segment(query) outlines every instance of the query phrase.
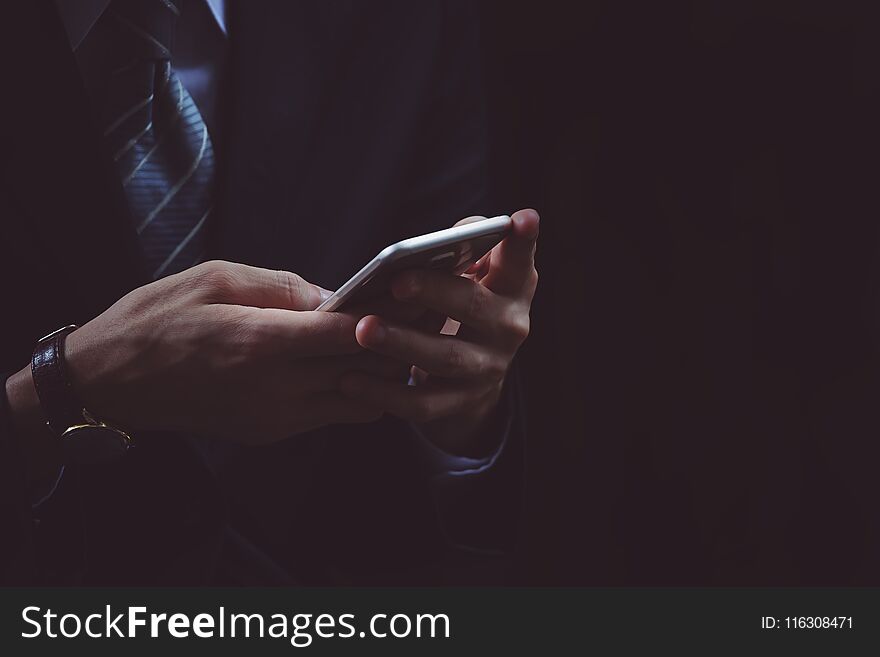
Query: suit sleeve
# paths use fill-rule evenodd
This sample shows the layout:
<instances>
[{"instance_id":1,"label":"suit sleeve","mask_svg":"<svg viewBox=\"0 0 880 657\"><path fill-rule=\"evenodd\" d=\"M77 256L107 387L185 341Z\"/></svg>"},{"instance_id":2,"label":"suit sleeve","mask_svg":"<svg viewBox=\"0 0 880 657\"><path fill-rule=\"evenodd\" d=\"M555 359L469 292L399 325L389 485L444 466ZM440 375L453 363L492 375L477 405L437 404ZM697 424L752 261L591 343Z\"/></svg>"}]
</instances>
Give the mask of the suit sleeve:
<instances>
[{"instance_id":1,"label":"suit sleeve","mask_svg":"<svg viewBox=\"0 0 880 657\"><path fill-rule=\"evenodd\" d=\"M525 435L523 416L523 407L517 373L513 370L509 375L492 430L502 437L500 447L487 461L476 463L471 467L460 461L453 467L434 468L431 478L431 487L443 534L450 545L459 549L491 555L503 555L512 552L516 545L524 498L524 457Z\"/></svg>"}]
</instances>

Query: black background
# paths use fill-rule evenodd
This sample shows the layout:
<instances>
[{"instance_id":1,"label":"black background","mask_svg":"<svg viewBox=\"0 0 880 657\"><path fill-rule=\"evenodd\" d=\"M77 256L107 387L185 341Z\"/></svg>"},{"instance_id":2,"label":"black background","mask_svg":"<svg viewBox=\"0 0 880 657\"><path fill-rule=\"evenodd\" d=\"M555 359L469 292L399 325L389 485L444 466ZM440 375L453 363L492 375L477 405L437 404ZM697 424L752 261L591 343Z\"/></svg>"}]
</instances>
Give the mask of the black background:
<instances>
[{"instance_id":1,"label":"black background","mask_svg":"<svg viewBox=\"0 0 880 657\"><path fill-rule=\"evenodd\" d=\"M512 2L486 0L483 4L487 86L490 96L494 193L501 210L533 205L543 214L538 263L541 280L533 312L533 334L522 351L530 425L527 509L515 579L526 584L876 584L878 580L878 424L877 337L878 158L879 24L872 3L762 0L724 1Z\"/></svg>"}]
</instances>

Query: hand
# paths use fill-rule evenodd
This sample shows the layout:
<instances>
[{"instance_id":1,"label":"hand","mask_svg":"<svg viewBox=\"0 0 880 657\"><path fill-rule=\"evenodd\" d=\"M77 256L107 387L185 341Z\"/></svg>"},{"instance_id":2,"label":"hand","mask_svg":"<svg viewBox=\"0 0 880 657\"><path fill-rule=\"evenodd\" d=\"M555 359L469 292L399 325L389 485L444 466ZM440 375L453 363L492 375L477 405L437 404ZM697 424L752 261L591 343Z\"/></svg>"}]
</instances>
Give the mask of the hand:
<instances>
[{"instance_id":1,"label":"hand","mask_svg":"<svg viewBox=\"0 0 880 657\"><path fill-rule=\"evenodd\" d=\"M376 377L391 376L398 366L363 351L354 338L357 318L343 313L311 312L322 300L322 290L294 274L223 262L209 262L135 290L67 337L66 358L75 391L95 415L131 430L179 430L246 443L270 442L330 423L366 422L379 418L381 410L338 393L337 379L350 369L368 370Z\"/></svg>"},{"instance_id":2,"label":"hand","mask_svg":"<svg viewBox=\"0 0 880 657\"><path fill-rule=\"evenodd\" d=\"M513 215L513 232L461 277L430 270L409 271L398 276L391 286L396 299L420 306L461 324L460 330L429 333L376 315L365 316L357 325L356 337L359 344L371 351L411 365L416 385L410 386L379 378L366 372L351 372L341 379L341 390L354 399L363 400L402 418L421 424L430 438L442 448L453 453L468 455L485 454L488 446L481 431L497 405L506 375L515 354L529 333L529 314L538 279L534 261L539 219L535 210L521 210Z\"/></svg>"}]
</instances>

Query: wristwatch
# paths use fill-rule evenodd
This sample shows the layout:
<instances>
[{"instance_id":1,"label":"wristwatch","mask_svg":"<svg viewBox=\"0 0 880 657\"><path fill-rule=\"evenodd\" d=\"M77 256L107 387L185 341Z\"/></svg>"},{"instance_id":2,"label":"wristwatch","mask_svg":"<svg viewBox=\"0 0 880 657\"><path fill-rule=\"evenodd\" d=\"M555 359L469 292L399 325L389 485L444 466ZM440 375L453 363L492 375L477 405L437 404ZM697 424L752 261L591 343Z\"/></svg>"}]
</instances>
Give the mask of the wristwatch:
<instances>
[{"instance_id":1,"label":"wristwatch","mask_svg":"<svg viewBox=\"0 0 880 657\"><path fill-rule=\"evenodd\" d=\"M132 438L124 431L98 419L84 407L75 393L68 375L64 357L65 338L78 327L70 325L59 329L40 339L33 352L31 367L34 385L49 429L60 438L62 459L66 463L88 464L111 461L123 456L133 444Z\"/></svg>"}]
</instances>

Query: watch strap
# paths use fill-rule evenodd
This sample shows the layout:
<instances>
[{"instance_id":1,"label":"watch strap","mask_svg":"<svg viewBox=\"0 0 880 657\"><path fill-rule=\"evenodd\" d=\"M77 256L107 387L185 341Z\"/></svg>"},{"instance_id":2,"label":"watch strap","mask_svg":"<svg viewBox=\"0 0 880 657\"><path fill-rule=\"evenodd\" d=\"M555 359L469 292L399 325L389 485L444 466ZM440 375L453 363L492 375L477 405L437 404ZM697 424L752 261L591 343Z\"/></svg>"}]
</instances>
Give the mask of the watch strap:
<instances>
[{"instance_id":1,"label":"watch strap","mask_svg":"<svg viewBox=\"0 0 880 657\"><path fill-rule=\"evenodd\" d=\"M31 364L32 375L35 388L48 425L59 436L72 426L82 424L84 420L83 413L84 407L73 390L64 356L64 347L67 336L78 327L70 325L53 332L38 341L33 353Z\"/></svg>"}]
</instances>

